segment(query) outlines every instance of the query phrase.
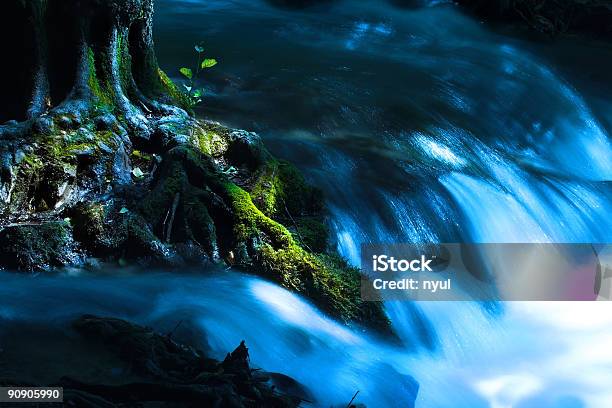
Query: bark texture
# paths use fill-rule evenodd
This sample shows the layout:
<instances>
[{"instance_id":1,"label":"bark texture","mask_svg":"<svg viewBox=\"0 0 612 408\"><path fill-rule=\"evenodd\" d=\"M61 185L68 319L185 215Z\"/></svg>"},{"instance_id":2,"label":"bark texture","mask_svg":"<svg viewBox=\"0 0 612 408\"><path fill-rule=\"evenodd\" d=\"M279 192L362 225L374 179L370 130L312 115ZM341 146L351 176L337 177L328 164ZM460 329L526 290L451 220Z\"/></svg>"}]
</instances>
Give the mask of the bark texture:
<instances>
[{"instance_id":1,"label":"bark texture","mask_svg":"<svg viewBox=\"0 0 612 408\"><path fill-rule=\"evenodd\" d=\"M387 331L388 322L379 304L363 302L360 297L360 274L330 250L323 202L319 191L308 185L296 169L271 157L255 133L231 129L194 118L184 96L157 65L152 40L153 0L7 0L3 6L1 45L13 57L0 67L9 89L0 99L0 176L0 267L20 271L49 271L66 266L97 268L105 264L118 265L135 264L173 268L211 264L244 268L267 277L316 301L323 310L345 321L372 325Z\"/></svg>"}]
</instances>

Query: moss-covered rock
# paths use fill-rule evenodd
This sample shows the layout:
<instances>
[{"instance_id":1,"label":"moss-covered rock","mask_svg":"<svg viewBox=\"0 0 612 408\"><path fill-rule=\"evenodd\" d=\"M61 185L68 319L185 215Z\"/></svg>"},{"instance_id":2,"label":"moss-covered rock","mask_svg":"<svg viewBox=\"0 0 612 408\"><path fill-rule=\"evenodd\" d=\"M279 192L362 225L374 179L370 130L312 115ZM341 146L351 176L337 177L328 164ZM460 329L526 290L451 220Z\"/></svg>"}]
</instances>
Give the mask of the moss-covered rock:
<instances>
[{"instance_id":1,"label":"moss-covered rock","mask_svg":"<svg viewBox=\"0 0 612 408\"><path fill-rule=\"evenodd\" d=\"M289 227L294 237L302 247L312 252L320 253L324 253L330 250L329 245L329 239L330 231L328 226L319 218L321 217L302 217L297 220L293 229Z\"/></svg>"},{"instance_id":2,"label":"moss-covered rock","mask_svg":"<svg viewBox=\"0 0 612 408\"><path fill-rule=\"evenodd\" d=\"M319 189L313 187L307 183L301 173L292 165L288 162L271 159L259 167L255 180L250 190L250 194L256 204L267 216L279 219L308 216L322 213L324 207L322 193Z\"/></svg>"},{"instance_id":3,"label":"moss-covered rock","mask_svg":"<svg viewBox=\"0 0 612 408\"><path fill-rule=\"evenodd\" d=\"M23 270L45 269L71 263L70 251L77 253L73 240L89 256L111 262L171 266L222 262L266 277L311 299L326 312L344 321L386 328L387 321L379 304L362 302L360 298L360 273L337 257L328 245L329 231L325 224L325 208L320 190L310 186L295 167L272 157L256 134L228 129L218 124L177 117L159 120L163 143L155 144L155 151L136 150L122 140L121 123L98 116L96 121L71 130L57 130L36 136L40 148L29 152L18 166L17 184L11 204L20 206L31 218L58 219L69 218L71 226L60 220L62 234L53 235L45 229L9 230L11 236L18 235L17 245L5 247L12 260L6 267Z\"/></svg>"},{"instance_id":4,"label":"moss-covered rock","mask_svg":"<svg viewBox=\"0 0 612 408\"><path fill-rule=\"evenodd\" d=\"M0 230L0 253L2 253L2 265L7 268L24 271L49 270L55 267L78 263L80 259L78 250L72 238L71 226L65 221L52 221L38 224L11 225Z\"/></svg>"},{"instance_id":5,"label":"moss-covered rock","mask_svg":"<svg viewBox=\"0 0 612 408\"><path fill-rule=\"evenodd\" d=\"M235 250L234 257L236 262L257 272L291 290L307 296L328 313L348 323L353 322L376 327L381 330L389 330L388 321L382 310L382 305L374 302L364 302L361 298L361 276L359 270L351 267L334 253L326 254L327 230L318 219L297 218L295 235L291 233L288 228L264 214L253 202L249 193L233 183L227 183L224 187L227 200L232 206L235 242L244 244ZM316 253L306 242L305 237L312 240L316 236L317 242L311 242L320 253ZM289 190L298 189L302 185L287 185ZM310 229L303 228L299 234L296 232L308 222ZM246 257L240 252L240 248L246 248ZM316 243L325 243L321 248L314 245ZM301 182L302 178L294 178Z\"/></svg>"},{"instance_id":6,"label":"moss-covered rock","mask_svg":"<svg viewBox=\"0 0 612 408\"><path fill-rule=\"evenodd\" d=\"M111 204L105 204L98 202L81 202L69 211L70 217L70 221L73 226L73 235L75 240L93 256L106 258L116 256L121 253L121 249L128 237L128 216Z\"/></svg>"}]
</instances>

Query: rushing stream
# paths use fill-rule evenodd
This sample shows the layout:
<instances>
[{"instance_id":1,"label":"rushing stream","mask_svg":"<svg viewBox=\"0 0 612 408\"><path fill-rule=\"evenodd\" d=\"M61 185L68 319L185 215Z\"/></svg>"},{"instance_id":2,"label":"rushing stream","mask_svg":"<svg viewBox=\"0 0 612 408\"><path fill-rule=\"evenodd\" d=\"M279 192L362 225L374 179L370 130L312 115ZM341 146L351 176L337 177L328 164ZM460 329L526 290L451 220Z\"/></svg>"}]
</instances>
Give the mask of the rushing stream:
<instances>
[{"instance_id":1,"label":"rushing stream","mask_svg":"<svg viewBox=\"0 0 612 408\"><path fill-rule=\"evenodd\" d=\"M450 6L399 8L386 1L341 1L306 10L278 9L261 0L157 0L156 39L161 66L173 76L193 59L193 43L205 39L207 53L221 62L201 82L208 89L200 115L234 126L258 131L275 154L298 165L313 183L323 188L331 209L330 223L340 252L357 265L361 242L612 242L612 107L606 98L611 94L612 50L607 44L577 39L541 45L484 25ZM255 365L290 375L310 388L318 406L345 405L359 389L358 401L370 407L410 407L416 396L417 408L569 408L610 406L612 370L612 306L608 303L508 303L492 309L475 302L387 303L387 311L405 346L388 344L364 332L352 331L328 319L302 299L265 281L232 273L208 276L133 275L121 277L38 278L4 277L0 293L0 318L62 320L80 313L112 314L168 329L179 316L191 316L203 333L201 342L219 358L245 338Z\"/></svg>"}]
</instances>

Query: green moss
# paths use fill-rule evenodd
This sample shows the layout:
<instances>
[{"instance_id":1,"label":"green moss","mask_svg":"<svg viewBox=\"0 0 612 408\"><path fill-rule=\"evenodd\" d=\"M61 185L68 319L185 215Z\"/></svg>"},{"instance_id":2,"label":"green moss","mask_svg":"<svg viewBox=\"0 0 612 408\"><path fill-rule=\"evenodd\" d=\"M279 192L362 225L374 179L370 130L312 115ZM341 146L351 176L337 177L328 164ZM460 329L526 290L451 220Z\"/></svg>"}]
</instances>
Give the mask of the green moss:
<instances>
[{"instance_id":1,"label":"green moss","mask_svg":"<svg viewBox=\"0 0 612 408\"><path fill-rule=\"evenodd\" d=\"M282 225L266 216L261 210L254 205L248 192L247 192L233 183L229 182L224 185L225 193L231 205L235 220L234 224L236 238L240 241L244 241L260 232L276 247L282 247L287 248L295 244L290 232Z\"/></svg>"},{"instance_id":2,"label":"green moss","mask_svg":"<svg viewBox=\"0 0 612 408\"><path fill-rule=\"evenodd\" d=\"M294 237L300 244L302 246L311 251L318 253L323 253L328 250L329 242L329 228L321 221L320 217L304 217L296 220L296 224L291 230Z\"/></svg>"},{"instance_id":3,"label":"green moss","mask_svg":"<svg viewBox=\"0 0 612 408\"><path fill-rule=\"evenodd\" d=\"M11 204L8 208L11 211L22 211L26 208L36 211L45 211L53 209L55 204L58 200L58 189L65 183L71 183L79 178L79 155L87 155L91 157L90 163L100 160L105 163L108 174L112 171L112 160L108 160L108 152L101 152L101 146L105 145L112 149L117 148L117 136L110 131L92 132L88 130L79 129L67 131L62 130L50 135L44 134L32 134L32 140L37 144L36 148L24 156L16 169L17 174L15 186L13 190Z\"/></svg>"},{"instance_id":4,"label":"green moss","mask_svg":"<svg viewBox=\"0 0 612 408\"><path fill-rule=\"evenodd\" d=\"M284 214L283 205L281 201L284 196L283 184L278 175L278 162L274 160L267 163L260 169L256 181L252 187L250 193L252 200L263 213L270 217L276 216L280 213Z\"/></svg>"},{"instance_id":5,"label":"green moss","mask_svg":"<svg viewBox=\"0 0 612 408\"><path fill-rule=\"evenodd\" d=\"M192 133L194 138L193 142L194 146L198 147L201 152L209 156L216 157L221 157L227 150L229 145L228 140L229 134L228 129L215 123L205 122L195 126Z\"/></svg>"},{"instance_id":6,"label":"green moss","mask_svg":"<svg viewBox=\"0 0 612 408\"><path fill-rule=\"evenodd\" d=\"M295 239L304 247L315 252L324 252L327 248L329 232L322 219L323 201L320 191L308 185L303 177L295 167L285 161L269 160L265 165L261 167L250 191L250 196L257 207L267 216L287 226L291 231Z\"/></svg>"},{"instance_id":7,"label":"green moss","mask_svg":"<svg viewBox=\"0 0 612 408\"><path fill-rule=\"evenodd\" d=\"M120 30L117 34L117 40L116 59L118 66L119 74L123 89L129 89L131 77L131 58L129 52L129 45Z\"/></svg>"},{"instance_id":8,"label":"green moss","mask_svg":"<svg viewBox=\"0 0 612 408\"><path fill-rule=\"evenodd\" d=\"M76 241L77 241L94 256L115 256L117 251L124 243L127 238L127 227L126 218L123 214L119 214L117 208L110 205L105 205L101 203L80 203L68 212L73 226L73 234Z\"/></svg>"},{"instance_id":9,"label":"green moss","mask_svg":"<svg viewBox=\"0 0 612 408\"><path fill-rule=\"evenodd\" d=\"M339 257L320 254L316 255L305 251L296 244L282 249L275 249L270 245L265 244L260 250L260 262L265 274L289 289L303 294L311 299L323 310L347 323L355 322L376 327L382 330L388 330L389 324L380 304L373 302L364 302L361 298L361 277L359 269L350 267Z\"/></svg>"},{"instance_id":10,"label":"green moss","mask_svg":"<svg viewBox=\"0 0 612 408\"><path fill-rule=\"evenodd\" d=\"M351 267L339 257L309 252L302 247L305 243L295 238L286 227L268 217L254 205L249 193L231 182L224 185L228 200L231 204L234 217L234 231L237 241L247 241L254 236L262 238L262 244L256 248L255 260L264 274L289 289L304 294L329 313L347 322L355 321L387 328L388 323L380 305L362 301L360 295L361 276L359 270ZM326 248L316 246L317 242L327 237L327 229L316 220L301 220L306 234L308 223L311 229L308 233L308 238L313 247L322 250ZM367 320L372 318L376 321Z\"/></svg>"},{"instance_id":11,"label":"green moss","mask_svg":"<svg viewBox=\"0 0 612 408\"><path fill-rule=\"evenodd\" d=\"M146 153L144 153L138 150L134 150L131 152L131 156L135 159L143 160L148 162L152 160L152 156Z\"/></svg>"},{"instance_id":12,"label":"green moss","mask_svg":"<svg viewBox=\"0 0 612 408\"><path fill-rule=\"evenodd\" d=\"M177 193L182 193L188 184L188 179L183 167L177 161L166 168L160 182L156 186L146 197L141 203L139 207L140 212L149 220L153 223L158 223L165 214Z\"/></svg>"},{"instance_id":13,"label":"green moss","mask_svg":"<svg viewBox=\"0 0 612 408\"><path fill-rule=\"evenodd\" d=\"M321 191L309 185L299 171L292 165L286 161L269 160L260 170L250 192L254 202L265 214L276 219L283 220L320 213L324 207Z\"/></svg>"},{"instance_id":14,"label":"green moss","mask_svg":"<svg viewBox=\"0 0 612 408\"><path fill-rule=\"evenodd\" d=\"M194 132L195 139L195 144L201 151L207 155L215 157L221 156L227 148L227 142L223 136L213 131L206 129L201 129L197 132Z\"/></svg>"},{"instance_id":15,"label":"green moss","mask_svg":"<svg viewBox=\"0 0 612 408\"><path fill-rule=\"evenodd\" d=\"M92 92L95 99L95 107L99 110L111 110L114 105L113 102L112 92L109 90L107 84L103 87L98 79L96 71L96 64L93 50L89 46L87 51L88 55L88 62L89 68L88 85Z\"/></svg>"},{"instance_id":16,"label":"green moss","mask_svg":"<svg viewBox=\"0 0 612 408\"><path fill-rule=\"evenodd\" d=\"M160 81L164 91L172 100L178 106L183 109L188 113L193 114L190 102L187 96L181 91L167 75L162 69L158 69L158 73Z\"/></svg>"}]
</instances>

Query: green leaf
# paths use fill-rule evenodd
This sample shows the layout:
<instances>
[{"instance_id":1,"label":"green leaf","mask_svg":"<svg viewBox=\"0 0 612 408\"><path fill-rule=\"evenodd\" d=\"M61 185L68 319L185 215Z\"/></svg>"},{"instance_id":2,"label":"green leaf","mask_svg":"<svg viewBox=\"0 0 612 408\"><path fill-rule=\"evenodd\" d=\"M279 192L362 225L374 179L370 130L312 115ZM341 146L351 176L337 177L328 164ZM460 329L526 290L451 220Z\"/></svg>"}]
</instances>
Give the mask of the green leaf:
<instances>
[{"instance_id":1,"label":"green leaf","mask_svg":"<svg viewBox=\"0 0 612 408\"><path fill-rule=\"evenodd\" d=\"M204 49L202 45L195 45L194 48L196 52L201 53L205 50Z\"/></svg>"},{"instance_id":2,"label":"green leaf","mask_svg":"<svg viewBox=\"0 0 612 408\"><path fill-rule=\"evenodd\" d=\"M125 214L129 212L129 209L125 208L127 207L122 207L119 212L121 214Z\"/></svg>"},{"instance_id":3,"label":"green leaf","mask_svg":"<svg viewBox=\"0 0 612 408\"><path fill-rule=\"evenodd\" d=\"M132 174L137 178L141 178L144 177L144 173L142 171L139 167L137 167L132 170Z\"/></svg>"},{"instance_id":4,"label":"green leaf","mask_svg":"<svg viewBox=\"0 0 612 408\"><path fill-rule=\"evenodd\" d=\"M203 94L203 90L201 89L196 89L193 93L193 97L196 98L198 98L202 96Z\"/></svg>"},{"instance_id":5,"label":"green leaf","mask_svg":"<svg viewBox=\"0 0 612 408\"><path fill-rule=\"evenodd\" d=\"M179 72L187 78L191 80L193 78L193 74L191 69L183 67L184 68L180 68Z\"/></svg>"},{"instance_id":6,"label":"green leaf","mask_svg":"<svg viewBox=\"0 0 612 408\"><path fill-rule=\"evenodd\" d=\"M216 59L204 59L201 64L201 69L210 68L214 66L218 63Z\"/></svg>"}]
</instances>

